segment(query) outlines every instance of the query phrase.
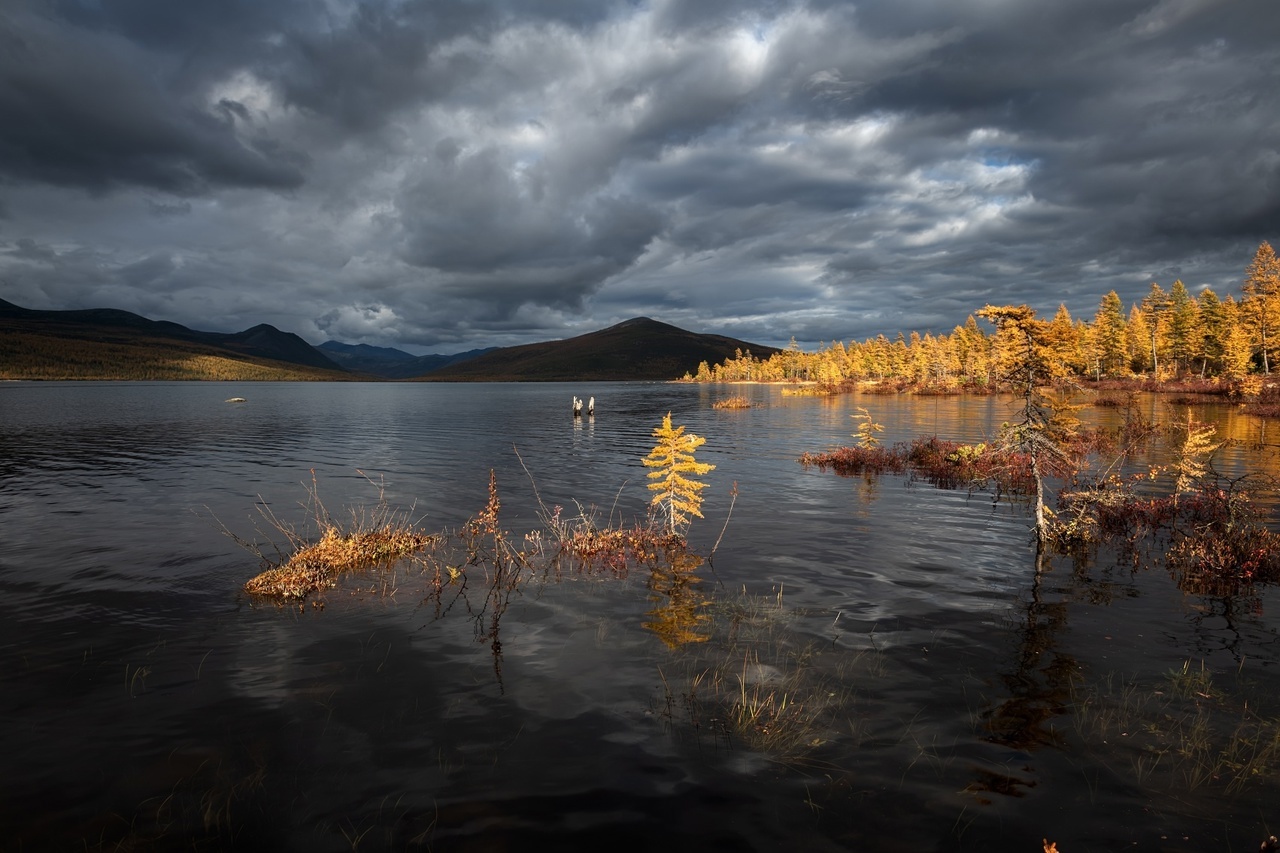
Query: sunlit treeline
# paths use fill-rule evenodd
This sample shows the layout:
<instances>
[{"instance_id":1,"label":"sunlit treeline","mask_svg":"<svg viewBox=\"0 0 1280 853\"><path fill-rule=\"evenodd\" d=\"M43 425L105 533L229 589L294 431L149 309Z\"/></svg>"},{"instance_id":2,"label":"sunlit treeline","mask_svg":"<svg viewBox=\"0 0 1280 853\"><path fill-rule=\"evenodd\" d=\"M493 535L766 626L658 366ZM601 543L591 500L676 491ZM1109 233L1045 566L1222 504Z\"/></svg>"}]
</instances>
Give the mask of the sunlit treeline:
<instances>
[{"instance_id":1,"label":"sunlit treeline","mask_svg":"<svg viewBox=\"0 0 1280 853\"><path fill-rule=\"evenodd\" d=\"M1046 355L1056 374L1097 379L1141 375L1162 379L1189 375L1238 379L1252 373L1270 374L1280 355L1280 263L1270 245L1264 241L1247 268L1241 295L1221 297L1208 287L1193 295L1179 279L1167 289L1154 282L1146 296L1126 310L1115 290L1102 297L1093 318L1074 318L1063 304L1050 321L1037 318ZM864 380L892 380L924 384L988 386L1001 374L1001 340L972 314L949 334L918 333L823 345L815 352L802 352L793 340L787 348L763 360L747 351L714 366L703 363L688 379L695 381L811 381L825 386Z\"/></svg>"}]
</instances>

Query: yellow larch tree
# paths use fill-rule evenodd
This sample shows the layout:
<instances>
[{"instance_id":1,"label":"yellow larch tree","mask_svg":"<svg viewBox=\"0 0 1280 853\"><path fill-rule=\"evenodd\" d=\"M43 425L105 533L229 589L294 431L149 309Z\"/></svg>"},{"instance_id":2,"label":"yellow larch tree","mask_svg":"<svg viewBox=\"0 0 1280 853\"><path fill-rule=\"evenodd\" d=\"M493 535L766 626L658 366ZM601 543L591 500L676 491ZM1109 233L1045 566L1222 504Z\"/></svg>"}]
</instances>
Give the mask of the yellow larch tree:
<instances>
[{"instance_id":1,"label":"yellow larch tree","mask_svg":"<svg viewBox=\"0 0 1280 853\"><path fill-rule=\"evenodd\" d=\"M705 438L686 432L684 426L673 427L669 412L660 426L652 432L657 442L643 462L646 467L655 469L647 475L651 481L647 487L656 493L650 502L666 514L671 534L680 534L694 516L701 518L702 491L708 484L693 478L706 474L716 467L712 464L697 462L694 455L697 448L705 444Z\"/></svg>"},{"instance_id":2,"label":"yellow larch tree","mask_svg":"<svg viewBox=\"0 0 1280 853\"><path fill-rule=\"evenodd\" d=\"M1225 323L1226 331L1223 341L1223 347L1221 375L1230 380L1237 381L1244 379L1249 373L1252 365L1252 339L1240 316L1242 311L1238 303L1230 295L1221 303L1226 317Z\"/></svg>"},{"instance_id":3,"label":"yellow larch tree","mask_svg":"<svg viewBox=\"0 0 1280 853\"><path fill-rule=\"evenodd\" d=\"M999 439L1002 452L1026 454L1035 484L1034 507L1037 546L1042 549L1048 542L1050 513L1046 511L1044 477L1067 462L1062 443L1075 428L1069 401L1045 394L1041 387L1066 374L1066 370L1056 361L1050 341L1051 323L1036 318L1034 310L1025 305L987 306L976 313L996 326L993 349L1002 379L1020 400L1021 416L1019 422L1004 425Z\"/></svg>"},{"instance_id":4,"label":"yellow larch tree","mask_svg":"<svg viewBox=\"0 0 1280 853\"><path fill-rule=\"evenodd\" d=\"M1241 304L1241 316L1251 328L1260 354L1260 359L1264 374L1271 374L1272 356L1277 348L1277 330L1280 326L1280 262L1270 244L1264 240L1260 245L1246 271Z\"/></svg>"},{"instance_id":5,"label":"yellow larch tree","mask_svg":"<svg viewBox=\"0 0 1280 853\"><path fill-rule=\"evenodd\" d=\"M1125 319L1122 302L1115 290L1111 290L1102 299L1094 318L1094 349L1092 371L1097 379L1105 375L1123 375L1129 373L1130 361L1125 339Z\"/></svg>"}]
</instances>

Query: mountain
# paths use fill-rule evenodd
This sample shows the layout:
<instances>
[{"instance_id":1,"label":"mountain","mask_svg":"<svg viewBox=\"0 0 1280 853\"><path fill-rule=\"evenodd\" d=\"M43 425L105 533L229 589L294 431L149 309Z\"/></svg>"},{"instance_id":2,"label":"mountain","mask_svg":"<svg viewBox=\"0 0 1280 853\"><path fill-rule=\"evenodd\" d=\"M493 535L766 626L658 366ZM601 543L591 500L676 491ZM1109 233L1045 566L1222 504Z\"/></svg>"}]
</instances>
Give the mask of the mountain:
<instances>
[{"instance_id":1,"label":"mountain","mask_svg":"<svg viewBox=\"0 0 1280 853\"><path fill-rule=\"evenodd\" d=\"M416 378L429 381L502 381L669 380L697 371L700 362L717 363L747 350L764 359L777 349L718 335L699 334L643 317L569 339L446 355L414 356L401 350L329 341L315 348L298 336L263 323L238 333L205 332L115 309L45 311L26 309L0 299L0 378L37 379L307 379Z\"/></svg>"},{"instance_id":2,"label":"mountain","mask_svg":"<svg viewBox=\"0 0 1280 853\"><path fill-rule=\"evenodd\" d=\"M502 348L434 371L421 378L426 381L498 381L671 380L696 371L701 360L713 364L734 356L737 349L764 358L779 350L723 336L699 334L641 316L602 330L563 340Z\"/></svg>"},{"instance_id":3,"label":"mountain","mask_svg":"<svg viewBox=\"0 0 1280 853\"><path fill-rule=\"evenodd\" d=\"M249 358L346 374L344 369L295 334L282 331L264 323L238 333L218 333L193 330L176 323L152 320L130 312L114 309L65 310L57 311L27 309L0 299L0 328L25 335L37 343L45 339L75 341L80 351L95 345L101 347L144 346L153 352L167 342L187 353L193 345L201 349L199 355L223 353L230 358Z\"/></svg>"},{"instance_id":4,"label":"mountain","mask_svg":"<svg viewBox=\"0 0 1280 853\"><path fill-rule=\"evenodd\" d=\"M495 348L476 349L452 355L431 354L416 356L395 348L377 347L364 344L353 345L334 341L326 341L316 347L329 358L347 369L390 379L401 379L414 378L448 365L490 352Z\"/></svg>"}]
</instances>

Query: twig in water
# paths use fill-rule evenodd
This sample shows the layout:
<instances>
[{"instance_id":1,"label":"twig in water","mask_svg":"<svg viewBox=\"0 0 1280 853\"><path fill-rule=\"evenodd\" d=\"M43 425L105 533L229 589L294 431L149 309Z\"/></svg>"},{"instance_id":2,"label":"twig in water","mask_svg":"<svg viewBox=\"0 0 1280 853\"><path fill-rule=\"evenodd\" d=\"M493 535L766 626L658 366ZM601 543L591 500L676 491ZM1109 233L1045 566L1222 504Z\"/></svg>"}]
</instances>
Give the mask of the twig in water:
<instances>
[{"instance_id":1,"label":"twig in water","mask_svg":"<svg viewBox=\"0 0 1280 853\"><path fill-rule=\"evenodd\" d=\"M712 559L720 543L727 528L738 494L738 489L737 482L734 481L730 492L731 502L729 509L726 515L725 521L721 531L707 558L708 565L712 563Z\"/></svg>"}]
</instances>

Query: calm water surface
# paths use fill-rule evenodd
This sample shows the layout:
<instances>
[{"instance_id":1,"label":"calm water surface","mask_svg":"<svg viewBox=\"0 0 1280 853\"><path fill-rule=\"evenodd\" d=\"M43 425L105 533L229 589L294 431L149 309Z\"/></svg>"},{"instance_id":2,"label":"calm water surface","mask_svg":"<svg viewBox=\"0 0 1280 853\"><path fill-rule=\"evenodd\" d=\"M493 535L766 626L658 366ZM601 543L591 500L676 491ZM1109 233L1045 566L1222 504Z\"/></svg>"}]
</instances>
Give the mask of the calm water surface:
<instances>
[{"instance_id":1,"label":"calm water surface","mask_svg":"<svg viewBox=\"0 0 1280 853\"><path fill-rule=\"evenodd\" d=\"M1064 850L1251 850L1280 824L1272 766L1239 787L1196 775L1185 734L1159 758L1127 744L1187 669L1204 695L1165 713L1165 730L1191 732L1202 717L1227 730L1280 716L1274 595L1239 601L1182 595L1164 572L1057 564L1037 582L1024 509L889 476L872 483L802 468L798 455L848 442L856 405L871 407L886 443L924 435L979 442L1012 415L1002 399L792 398L770 387L726 388L635 383L576 385L8 383L0 387L0 713L3 747L0 849L553 850L1037 850L1043 836ZM431 530L455 529L485 504L490 469L500 484L503 526L517 537L538 527L537 501L629 519L643 516L650 433L666 414L707 440L698 458L716 465L691 545L705 555L721 535L735 482L739 495L712 564L698 569L706 641L672 648L655 629L667 602L647 577L573 577L522 586L502 616L500 662L462 603L439 616L412 573L351 578L324 596L324 610L251 603L239 590L259 565L222 530L255 539L259 501L299 525L311 476L335 516L385 496ZM801 706L803 748L729 731L732 692L758 697L789 692ZM1221 463L1238 471L1269 461L1267 448L1233 448ZM1152 706L1112 725L1088 707L1132 708L1141 700ZM597 417L577 422L569 414L571 396L596 397ZM747 411L713 410L714 400L746 392L756 405ZM718 671L730 688L717 697L709 684Z\"/></svg>"}]
</instances>

